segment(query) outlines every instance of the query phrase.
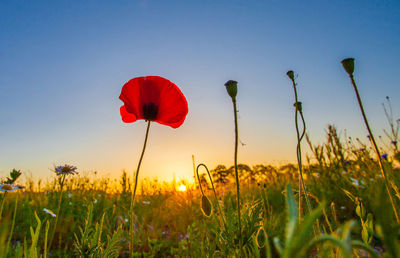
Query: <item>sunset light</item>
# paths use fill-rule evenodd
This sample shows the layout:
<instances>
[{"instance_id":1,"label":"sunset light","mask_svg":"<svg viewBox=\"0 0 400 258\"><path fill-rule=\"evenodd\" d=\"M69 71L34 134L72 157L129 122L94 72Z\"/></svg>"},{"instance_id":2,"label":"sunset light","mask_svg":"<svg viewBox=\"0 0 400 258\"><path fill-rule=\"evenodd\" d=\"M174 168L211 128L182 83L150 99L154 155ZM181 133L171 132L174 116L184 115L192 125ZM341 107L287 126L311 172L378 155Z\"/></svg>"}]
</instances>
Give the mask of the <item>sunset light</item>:
<instances>
[{"instance_id":1,"label":"sunset light","mask_svg":"<svg viewBox=\"0 0 400 258\"><path fill-rule=\"evenodd\" d=\"M181 184L178 188L179 191L183 192L187 190L187 187L183 184Z\"/></svg>"},{"instance_id":2,"label":"sunset light","mask_svg":"<svg viewBox=\"0 0 400 258\"><path fill-rule=\"evenodd\" d=\"M37 1L0 1L0 257L213 257L245 258L250 257L400 257L400 138L400 0L272 1L248 0L213 0Z\"/></svg>"}]
</instances>

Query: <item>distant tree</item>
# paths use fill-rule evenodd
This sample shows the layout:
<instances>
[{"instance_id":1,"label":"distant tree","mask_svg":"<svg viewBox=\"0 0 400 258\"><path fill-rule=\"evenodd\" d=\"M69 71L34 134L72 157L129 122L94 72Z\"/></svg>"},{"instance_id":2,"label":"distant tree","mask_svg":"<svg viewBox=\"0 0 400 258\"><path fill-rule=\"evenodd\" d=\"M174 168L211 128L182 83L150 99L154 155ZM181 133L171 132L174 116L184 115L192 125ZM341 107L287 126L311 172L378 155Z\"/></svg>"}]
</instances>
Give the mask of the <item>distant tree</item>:
<instances>
[{"instance_id":1,"label":"distant tree","mask_svg":"<svg viewBox=\"0 0 400 258\"><path fill-rule=\"evenodd\" d=\"M263 165L255 165L254 167L253 165L253 170L258 180L266 181L271 182L275 182L277 177L277 170L274 166L268 165L267 166Z\"/></svg>"},{"instance_id":2,"label":"distant tree","mask_svg":"<svg viewBox=\"0 0 400 258\"><path fill-rule=\"evenodd\" d=\"M227 177L232 174L233 171L231 169L227 169L226 166L222 165L218 165L216 168L210 171L212 176L215 183L220 184L226 184L228 181Z\"/></svg>"},{"instance_id":3,"label":"distant tree","mask_svg":"<svg viewBox=\"0 0 400 258\"><path fill-rule=\"evenodd\" d=\"M254 176L253 171L248 165L244 164L238 164L238 171L239 177L241 177L246 180L249 180L249 182L255 182L255 174ZM230 170L234 171L234 166L233 166L229 168L231 169Z\"/></svg>"},{"instance_id":4,"label":"distant tree","mask_svg":"<svg viewBox=\"0 0 400 258\"><path fill-rule=\"evenodd\" d=\"M279 168L279 172L283 174L285 178L290 179L288 180L293 180L297 175L298 171L297 167L293 164L289 163L289 164L284 165Z\"/></svg>"}]
</instances>

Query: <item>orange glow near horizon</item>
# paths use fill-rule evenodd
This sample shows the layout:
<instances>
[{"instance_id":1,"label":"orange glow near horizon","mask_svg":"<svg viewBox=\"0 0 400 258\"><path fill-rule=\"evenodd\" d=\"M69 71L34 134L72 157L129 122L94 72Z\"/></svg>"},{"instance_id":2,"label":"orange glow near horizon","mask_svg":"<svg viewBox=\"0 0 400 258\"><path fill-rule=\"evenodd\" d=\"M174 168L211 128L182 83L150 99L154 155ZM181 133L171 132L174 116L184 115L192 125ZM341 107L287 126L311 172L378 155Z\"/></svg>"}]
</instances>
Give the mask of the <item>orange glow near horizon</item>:
<instances>
[{"instance_id":1,"label":"orange glow near horizon","mask_svg":"<svg viewBox=\"0 0 400 258\"><path fill-rule=\"evenodd\" d=\"M188 189L187 188L184 184L181 184L178 188L179 191L184 192Z\"/></svg>"}]
</instances>

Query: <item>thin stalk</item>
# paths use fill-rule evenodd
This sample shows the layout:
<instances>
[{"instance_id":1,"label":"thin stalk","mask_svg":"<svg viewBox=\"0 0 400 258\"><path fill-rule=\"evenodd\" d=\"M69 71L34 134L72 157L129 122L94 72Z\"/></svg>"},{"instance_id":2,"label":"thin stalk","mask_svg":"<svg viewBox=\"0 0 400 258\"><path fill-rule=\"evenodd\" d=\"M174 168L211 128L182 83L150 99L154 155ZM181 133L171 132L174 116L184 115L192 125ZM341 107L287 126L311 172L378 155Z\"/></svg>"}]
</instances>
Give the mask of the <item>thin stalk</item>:
<instances>
[{"instance_id":1,"label":"thin stalk","mask_svg":"<svg viewBox=\"0 0 400 258\"><path fill-rule=\"evenodd\" d=\"M298 98L295 80L291 78L295 95L295 123L297 139L297 147L296 151L298 164L299 173L302 187L304 192L307 205L308 209L308 212L311 213L311 209L312 210L308 195L304 181L303 176L302 164L301 149L301 141L304 136L306 128L306 127L303 115L301 109L301 104L302 103L298 102ZM298 122L298 114L299 112L303 123L303 131L301 137L300 134Z\"/></svg>"},{"instance_id":2,"label":"thin stalk","mask_svg":"<svg viewBox=\"0 0 400 258\"><path fill-rule=\"evenodd\" d=\"M237 198L238 212L238 216L239 236L239 240L240 250L242 250L242 238L241 221L240 202L240 194L239 179L237 163L238 145L238 127L237 114L237 110L236 99L232 98L233 105L234 111L235 132L235 139L234 158L234 162L235 172L237 191Z\"/></svg>"},{"instance_id":3,"label":"thin stalk","mask_svg":"<svg viewBox=\"0 0 400 258\"><path fill-rule=\"evenodd\" d=\"M58 221L59 215L60 217L60 213L62 198L63 188L65 180L66 174L63 174L60 186L60 191L58 203L58 205L55 215L56 213L54 228L53 228L48 247L48 250L51 250L52 243L55 233Z\"/></svg>"},{"instance_id":4,"label":"thin stalk","mask_svg":"<svg viewBox=\"0 0 400 258\"><path fill-rule=\"evenodd\" d=\"M199 164L197 167L196 172L199 184L199 185L202 195L205 195L203 190L202 187L199 176L199 169L202 165L205 168L210 180L212 187L213 191L217 204L224 226L225 229L227 229L226 222L225 218L219 203L218 199L213 182L212 178L207 166L204 164Z\"/></svg>"},{"instance_id":5,"label":"thin stalk","mask_svg":"<svg viewBox=\"0 0 400 258\"><path fill-rule=\"evenodd\" d=\"M19 194L17 194L15 201L14 213L13 214L12 224L11 226L10 233L6 246L5 253L4 257L7 257L8 251L11 241L14 229L16 216L17 211L18 201Z\"/></svg>"},{"instance_id":6,"label":"thin stalk","mask_svg":"<svg viewBox=\"0 0 400 258\"><path fill-rule=\"evenodd\" d=\"M133 257L133 220L134 216L133 212L134 200L135 198L138 181L139 172L142 161L145 151L146 148L149 131L151 120L147 121L147 126L144 143L141 155L138 164L136 171L136 174L133 175L135 178L134 190L132 192L130 206L130 257Z\"/></svg>"},{"instance_id":7,"label":"thin stalk","mask_svg":"<svg viewBox=\"0 0 400 258\"><path fill-rule=\"evenodd\" d=\"M195 159L193 154L192 156L193 169L194 173L194 180L196 180L196 172Z\"/></svg>"},{"instance_id":8,"label":"thin stalk","mask_svg":"<svg viewBox=\"0 0 400 258\"><path fill-rule=\"evenodd\" d=\"M2 202L1 200L0 213L0 221L1 219L3 210L5 198L7 194L7 191L5 191L3 195Z\"/></svg>"},{"instance_id":9,"label":"thin stalk","mask_svg":"<svg viewBox=\"0 0 400 258\"><path fill-rule=\"evenodd\" d=\"M393 209L396 219L397 223L400 224L400 220L397 211L391 191L389 187L389 182L386 171L385 171L380 152L373 135L368 122L363 106L353 75L352 74L348 75L350 76L351 82L355 91L357 99L363 118L364 122L366 126L375 150L378 160L381 172L384 179L385 184Z\"/></svg>"},{"instance_id":10,"label":"thin stalk","mask_svg":"<svg viewBox=\"0 0 400 258\"><path fill-rule=\"evenodd\" d=\"M48 254L47 245L47 241L49 228L50 224L49 226L49 221L46 221L45 237L44 242L44 258L47 258L47 252Z\"/></svg>"}]
</instances>

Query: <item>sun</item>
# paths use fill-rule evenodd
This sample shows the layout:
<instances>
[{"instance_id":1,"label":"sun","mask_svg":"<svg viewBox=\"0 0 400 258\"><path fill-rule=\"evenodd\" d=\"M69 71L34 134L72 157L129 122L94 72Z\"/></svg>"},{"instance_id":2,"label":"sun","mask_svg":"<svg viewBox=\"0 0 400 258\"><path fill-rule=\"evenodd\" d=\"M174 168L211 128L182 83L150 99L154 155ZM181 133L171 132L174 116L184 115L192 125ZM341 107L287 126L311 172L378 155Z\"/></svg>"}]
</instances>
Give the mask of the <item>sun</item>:
<instances>
[{"instance_id":1,"label":"sun","mask_svg":"<svg viewBox=\"0 0 400 258\"><path fill-rule=\"evenodd\" d=\"M186 186L183 184L181 184L178 188L179 191L183 192L187 190Z\"/></svg>"}]
</instances>

